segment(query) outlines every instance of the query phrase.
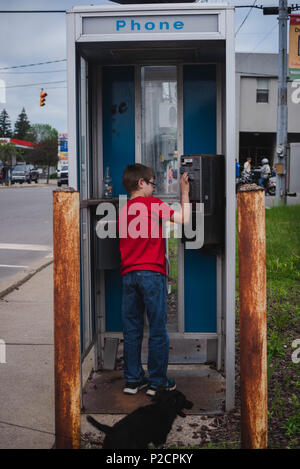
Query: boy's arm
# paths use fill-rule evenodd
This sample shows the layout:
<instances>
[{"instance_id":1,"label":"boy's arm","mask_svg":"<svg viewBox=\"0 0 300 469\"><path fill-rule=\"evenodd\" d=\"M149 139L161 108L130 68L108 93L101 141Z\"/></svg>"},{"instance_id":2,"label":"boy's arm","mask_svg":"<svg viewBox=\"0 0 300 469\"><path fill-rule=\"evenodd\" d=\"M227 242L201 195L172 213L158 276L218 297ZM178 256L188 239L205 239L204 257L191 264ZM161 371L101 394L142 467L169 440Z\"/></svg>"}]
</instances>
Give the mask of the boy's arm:
<instances>
[{"instance_id":1,"label":"boy's arm","mask_svg":"<svg viewBox=\"0 0 300 469\"><path fill-rule=\"evenodd\" d=\"M188 173L184 172L180 180L181 203L181 208L180 210L173 213L170 219L172 221L176 223L183 224L188 224L190 219L190 211L189 194L189 190Z\"/></svg>"}]
</instances>

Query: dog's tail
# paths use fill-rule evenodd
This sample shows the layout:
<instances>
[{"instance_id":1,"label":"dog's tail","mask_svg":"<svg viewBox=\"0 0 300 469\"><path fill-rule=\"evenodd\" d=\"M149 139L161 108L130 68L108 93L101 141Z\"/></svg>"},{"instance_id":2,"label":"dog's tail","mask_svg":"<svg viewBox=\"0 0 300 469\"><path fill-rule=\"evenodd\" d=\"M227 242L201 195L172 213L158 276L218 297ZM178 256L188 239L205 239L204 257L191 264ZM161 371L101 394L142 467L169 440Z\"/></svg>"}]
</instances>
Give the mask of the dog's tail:
<instances>
[{"instance_id":1,"label":"dog's tail","mask_svg":"<svg viewBox=\"0 0 300 469\"><path fill-rule=\"evenodd\" d=\"M99 430L100 430L105 433L109 433L112 427L100 423L92 417L88 415L87 417L87 421L88 421L95 427Z\"/></svg>"}]
</instances>

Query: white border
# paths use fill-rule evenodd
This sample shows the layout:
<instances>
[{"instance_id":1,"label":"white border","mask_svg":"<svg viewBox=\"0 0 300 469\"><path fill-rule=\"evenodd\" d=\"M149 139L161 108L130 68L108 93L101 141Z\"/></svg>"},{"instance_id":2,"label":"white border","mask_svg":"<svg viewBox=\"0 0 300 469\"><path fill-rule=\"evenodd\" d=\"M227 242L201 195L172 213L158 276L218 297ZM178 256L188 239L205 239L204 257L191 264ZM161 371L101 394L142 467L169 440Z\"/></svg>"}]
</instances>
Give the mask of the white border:
<instances>
[{"instance_id":1,"label":"white border","mask_svg":"<svg viewBox=\"0 0 300 469\"><path fill-rule=\"evenodd\" d=\"M234 408L235 390L235 172L234 168L235 156L235 61L234 10L226 12L226 28L227 32L226 49L226 149L225 153L226 173L226 225L225 238L226 242L225 249L225 317L226 343L225 360L226 382L226 410L228 411Z\"/></svg>"}]
</instances>

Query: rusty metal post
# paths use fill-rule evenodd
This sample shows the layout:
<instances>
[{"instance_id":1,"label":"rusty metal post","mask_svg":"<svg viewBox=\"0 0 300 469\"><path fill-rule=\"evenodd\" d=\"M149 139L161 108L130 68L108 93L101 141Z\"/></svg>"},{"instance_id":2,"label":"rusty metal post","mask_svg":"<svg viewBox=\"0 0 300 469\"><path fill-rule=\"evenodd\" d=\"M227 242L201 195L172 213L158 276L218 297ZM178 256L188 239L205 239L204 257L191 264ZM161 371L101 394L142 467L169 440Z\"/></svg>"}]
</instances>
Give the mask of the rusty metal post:
<instances>
[{"instance_id":1,"label":"rusty metal post","mask_svg":"<svg viewBox=\"0 0 300 469\"><path fill-rule=\"evenodd\" d=\"M248 185L238 193L238 233L239 255L239 284L240 306L240 368L241 390L241 438L242 448L253 449L260 449L267 448L267 337L266 314L266 254L265 231L265 194L264 190L255 185Z\"/></svg>"},{"instance_id":2,"label":"rusty metal post","mask_svg":"<svg viewBox=\"0 0 300 469\"><path fill-rule=\"evenodd\" d=\"M80 372L80 256L79 215L80 211L79 202L79 193L73 190L58 190L53 192L53 238L54 260L54 354L55 376L55 421L56 449L80 449L80 389L81 385Z\"/></svg>"}]
</instances>

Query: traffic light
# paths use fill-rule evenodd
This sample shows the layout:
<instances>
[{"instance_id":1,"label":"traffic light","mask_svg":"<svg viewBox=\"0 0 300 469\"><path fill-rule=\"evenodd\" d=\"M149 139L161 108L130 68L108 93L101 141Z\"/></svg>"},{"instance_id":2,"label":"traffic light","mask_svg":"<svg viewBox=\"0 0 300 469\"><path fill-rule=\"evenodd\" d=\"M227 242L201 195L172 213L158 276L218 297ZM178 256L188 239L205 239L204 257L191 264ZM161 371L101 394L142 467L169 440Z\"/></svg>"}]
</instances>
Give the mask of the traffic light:
<instances>
[{"instance_id":1,"label":"traffic light","mask_svg":"<svg viewBox=\"0 0 300 469\"><path fill-rule=\"evenodd\" d=\"M43 106L45 106L45 102L47 94L48 93L44 92L43 88L40 93L40 104L41 108Z\"/></svg>"},{"instance_id":2,"label":"traffic light","mask_svg":"<svg viewBox=\"0 0 300 469\"><path fill-rule=\"evenodd\" d=\"M266 15L278 15L279 13L279 7L263 7L263 14ZM288 10L288 14L291 14L292 7L288 7L287 10Z\"/></svg>"}]
</instances>

